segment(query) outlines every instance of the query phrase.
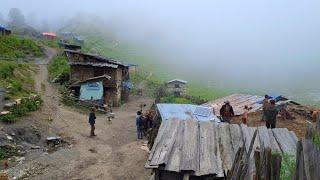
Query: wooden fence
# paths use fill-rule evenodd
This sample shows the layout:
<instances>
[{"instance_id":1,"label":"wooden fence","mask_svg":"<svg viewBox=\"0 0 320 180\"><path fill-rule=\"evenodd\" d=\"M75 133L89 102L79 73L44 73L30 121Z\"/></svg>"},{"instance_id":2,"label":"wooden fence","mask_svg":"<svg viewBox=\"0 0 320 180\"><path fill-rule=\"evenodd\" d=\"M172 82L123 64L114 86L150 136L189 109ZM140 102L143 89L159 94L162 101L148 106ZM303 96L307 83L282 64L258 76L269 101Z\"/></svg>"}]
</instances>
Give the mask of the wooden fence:
<instances>
[{"instance_id":1,"label":"wooden fence","mask_svg":"<svg viewBox=\"0 0 320 180\"><path fill-rule=\"evenodd\" d=\"M306 139L302 140L297 143L296 167L294 179L297 180L315 180L320 178L320 147L317 146L313 141L317 140L316 139L320 140L320 114L317 119L316 126L314 126L311 124L308 126L306 134Z\"/></svg>"}]
</instances>

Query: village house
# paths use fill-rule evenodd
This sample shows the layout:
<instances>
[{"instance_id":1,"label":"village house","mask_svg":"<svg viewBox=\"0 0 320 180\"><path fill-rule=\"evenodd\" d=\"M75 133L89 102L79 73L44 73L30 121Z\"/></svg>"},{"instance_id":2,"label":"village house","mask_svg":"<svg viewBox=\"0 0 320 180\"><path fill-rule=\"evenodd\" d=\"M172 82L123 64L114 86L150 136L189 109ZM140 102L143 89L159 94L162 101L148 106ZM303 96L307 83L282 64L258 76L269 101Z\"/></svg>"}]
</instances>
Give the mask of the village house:
<instances>
[{"instance_id":1,"label":"village house","mask_svg":"<svg viewBox=\"0 0 320 180\"><path fill-rule=\"evenodd\" d=\"M5 36L6 35L10 35L11 34L11 30L10 30L4 26L2 25L0 25L0 35Z\"/></svg>"},{"instance_id":2,"label":"village house","mask_svg":"<svg viewBox=\"0 0 320 180\"><path fill-rule=\"evenodd\" d=\"M55 33L51 32L43 32L42 34L45 39L53 40L56 39L57 35Z\"/></svg>"},{"instance_id":3,"label":"village house","mask_svg":"<svg viewBox=\"0 0 320 180\"><path fill-rule=\"evenodd\" d=\"M168 93L173 94L176 96L182 96L186 95L187 89L187 81L179 79L175 79L168 81L166 84L166 88Z\"/></svg>"},{"instance_id":4,"label":"village house","mask_svg":"<svg viewBox=\"0 0 320 180\"><path fill-rule=\"evenodd\" d=\"M128 101L129 92L131 85L129 75L129 67L126 65L118 61L116 61L110 58L106 58L94 55L71 50L65 50L64 53L67 57L70 68L70 80L73 84L69 87L74 91L75 96L84 101L95 101L101 105L108 104L114 106L119 106L121 103L121 101Z\"/></svg>"}]
</instances>

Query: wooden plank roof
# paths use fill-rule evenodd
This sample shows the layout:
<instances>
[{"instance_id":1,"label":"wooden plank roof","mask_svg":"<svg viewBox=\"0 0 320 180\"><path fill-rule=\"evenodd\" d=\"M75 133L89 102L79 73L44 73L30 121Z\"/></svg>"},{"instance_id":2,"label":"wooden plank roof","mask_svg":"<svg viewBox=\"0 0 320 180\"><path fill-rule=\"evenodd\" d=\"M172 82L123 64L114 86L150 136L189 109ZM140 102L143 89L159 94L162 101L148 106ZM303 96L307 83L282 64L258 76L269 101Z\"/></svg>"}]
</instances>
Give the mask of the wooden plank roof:
<instances>
[{"instance_id":1,"label":"wooden plank roof","mask_svg":"<svg viewBox=\"0 0 320 180\"><path fill-rule=\"evenodd\" d=\"M147 168L157 168L161 166L167 171L178 172L189 171L193 176L214 175L217 177L224 177L223 171L230 170L238 148L244 145L248 148L255 130L258 129L258 135L254 143L254 148L271 147L273 151L277 151L281 153L286 153L294 155L296 151L296 146L297 138L293 132L291 132L284 128L277 128L272 130L265 127L248 127L242 124L241 125L191 120L184 120L172 119L167 121L163 121L161 125L157 136L145 166ZM250 170L248 171L252 173L255 169L252 158ZM253 152L250 157L253 158Z\"/></svg>"},{"instance_id":2,"label":"wooden plank roof","mask_svg":"<svg viewBox=\"0 0 320 180\"><path fill-rule=\"evenodd\" d=\"M249 111L252 112L253 112L257 111L262 108L262 104L258 103L264 98L261 96L259 96L247 94L232 94L232 95L218 99L203 104L203 106L207 106L213 108L214 108L215 112L216 115L220 115L220 109L224 103L225 101L229 101L230 103L233 107L235 115L239 115L243 114L244 110L244 106L247 105L253 108Z\"/></svg>"}]
</instances>

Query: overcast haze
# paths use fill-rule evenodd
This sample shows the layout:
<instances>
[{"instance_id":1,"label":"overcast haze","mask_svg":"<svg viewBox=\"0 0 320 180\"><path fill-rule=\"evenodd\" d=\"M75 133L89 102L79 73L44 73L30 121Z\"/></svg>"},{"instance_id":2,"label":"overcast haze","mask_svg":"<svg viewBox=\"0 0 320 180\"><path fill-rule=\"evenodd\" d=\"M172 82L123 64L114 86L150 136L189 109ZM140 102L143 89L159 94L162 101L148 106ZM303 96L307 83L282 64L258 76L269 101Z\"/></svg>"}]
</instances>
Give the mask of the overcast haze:
<instances>
[{"instance_id":1,"label":"overcast haze","mask_svg":"<svg viewBox=\"0 0 320 180\"><path fill-rule=\"evenodd\" d=\"M249 90L254 89L269 92L281 92L289 94L293 92L308 93L315 98L319 96L320 88L319 80L320 76L320 1L282 0L249 1L227 0L216 1L160 0L156 1L146 0L117 0L113 1L87 0L57 0L53 1L35 0L0 0L0 10L3 15L7 15L10 8L15 7L20 8L27 17L31 17L40 22L45 18L52 27L58 27L60 21L71 17L80 12L95 14L107 22L111 20L116 23L119 36L126 38L138 46L151 48L164 64L171 65L179 72L191 74L195 77L206 81L210 81L215 85L225 87L238 87Z\"/></svg>"}]
</instances>

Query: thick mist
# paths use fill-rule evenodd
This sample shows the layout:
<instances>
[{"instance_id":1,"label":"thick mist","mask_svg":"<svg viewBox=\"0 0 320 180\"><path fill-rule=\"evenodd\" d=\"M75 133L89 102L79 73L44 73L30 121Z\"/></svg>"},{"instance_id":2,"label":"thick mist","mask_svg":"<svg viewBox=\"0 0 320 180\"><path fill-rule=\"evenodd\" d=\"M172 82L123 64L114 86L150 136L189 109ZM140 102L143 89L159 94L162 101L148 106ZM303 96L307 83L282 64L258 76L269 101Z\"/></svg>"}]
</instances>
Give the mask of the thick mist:
<instances>
[{"instance_id":1,"label":"thick mist","mask_svg":"<svg viewBox=\"0 0 320 180\"><path fill-rule=\"evenodd\" d=\"M232 0L220 1L203 0L199 1L178 0L174 1L164 0L158 1L142 0L133 1L127 0L112 0L108 1L92 0L59 0L47 2L40 0L0 0L0 13L5 16L11 7L16 7L21 9L30 23L37 24L47 20L52 30L58 29L65 21L81 12L93 14L101 18L105 22L103 27L107 30L114 30L118 36L138 46L147 48L155 54L170 70L182 74L180 78L197 79L205 82L210 86L217 86L223 88L235 88L243 91L270 92L279 92L287 95L307 97L312 100L319 101L320 87L320 35L320 1L283 0L241 1Z\"/></svg>"}]
</instances>

